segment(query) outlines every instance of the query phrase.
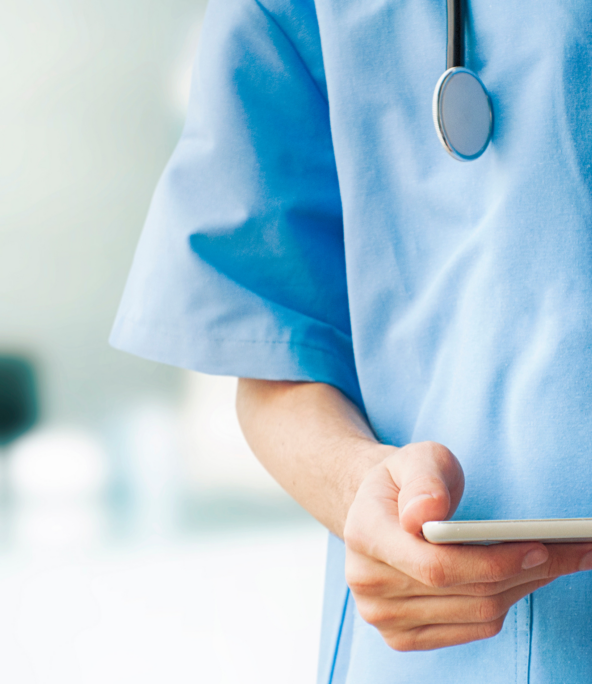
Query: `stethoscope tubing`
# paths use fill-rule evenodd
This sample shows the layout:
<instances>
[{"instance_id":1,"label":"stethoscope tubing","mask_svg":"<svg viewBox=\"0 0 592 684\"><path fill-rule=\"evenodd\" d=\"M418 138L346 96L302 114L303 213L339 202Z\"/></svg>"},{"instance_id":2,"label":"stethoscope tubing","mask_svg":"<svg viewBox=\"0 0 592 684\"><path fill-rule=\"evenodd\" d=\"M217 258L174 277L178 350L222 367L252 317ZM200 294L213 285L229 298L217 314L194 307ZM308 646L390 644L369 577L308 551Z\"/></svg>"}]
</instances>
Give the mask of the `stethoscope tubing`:
<instances>
[{"instance_id":1,"label":"stethoscope tubing","mask_svg":"<svg viewBox=\"0 0 592 684\"><path fill-rule=\"evenodd\" d=\"M446 69L465 66L465 48L464 44L465 30L465 21L464 0L447 0L447 62Z\"/></svg>"}]
</instances>

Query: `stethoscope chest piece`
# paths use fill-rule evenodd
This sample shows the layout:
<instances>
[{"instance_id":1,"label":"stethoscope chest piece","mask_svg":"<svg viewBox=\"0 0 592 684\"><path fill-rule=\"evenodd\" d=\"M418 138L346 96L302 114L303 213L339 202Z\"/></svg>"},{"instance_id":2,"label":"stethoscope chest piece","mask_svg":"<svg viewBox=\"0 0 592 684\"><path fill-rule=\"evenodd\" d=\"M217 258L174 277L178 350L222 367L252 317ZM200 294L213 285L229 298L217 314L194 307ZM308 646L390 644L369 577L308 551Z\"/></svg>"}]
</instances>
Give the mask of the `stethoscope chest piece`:
<instances>
[{"instance_id":1,"label":"stethoscope chest piece","mask_svg":"<svg viewBox=\"0 0 592 684\"><path fill-rule=\"evenodd\" d=\"M493 122L492 105L488 94L482 82L474 72L463 67L453 67L446 70L437 83L433 99L433 114L435 126L440 140L447 151L456 159L462 161L470 161L479 157L486 149L492 136Z\"/></svg>"}]
</instances>

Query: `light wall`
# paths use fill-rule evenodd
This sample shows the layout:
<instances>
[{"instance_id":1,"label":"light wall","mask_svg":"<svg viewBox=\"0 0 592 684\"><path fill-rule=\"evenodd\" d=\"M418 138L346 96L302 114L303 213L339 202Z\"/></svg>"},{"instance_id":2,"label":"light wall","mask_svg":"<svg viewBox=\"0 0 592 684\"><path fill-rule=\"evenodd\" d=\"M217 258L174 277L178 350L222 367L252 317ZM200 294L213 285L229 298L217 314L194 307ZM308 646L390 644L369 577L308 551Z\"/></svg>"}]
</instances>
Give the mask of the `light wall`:
<instances>
[{"instance_id":1,"label":"light wall","mask_svg":"<svg viewBox=\"0 0 592 684\"><path fill-rule=\"evenodd\" d=\"M205 0L4 0L0 5L0 151L0 352L26 353L36 360L42 382L42 415L46 421L96 425L117 410L149 394L171 400L179 395L184 375L179 371L143 361L108 348L107 338L154 185L180 134L192 60L205 8Z\"/></svg>"}]
</instances>

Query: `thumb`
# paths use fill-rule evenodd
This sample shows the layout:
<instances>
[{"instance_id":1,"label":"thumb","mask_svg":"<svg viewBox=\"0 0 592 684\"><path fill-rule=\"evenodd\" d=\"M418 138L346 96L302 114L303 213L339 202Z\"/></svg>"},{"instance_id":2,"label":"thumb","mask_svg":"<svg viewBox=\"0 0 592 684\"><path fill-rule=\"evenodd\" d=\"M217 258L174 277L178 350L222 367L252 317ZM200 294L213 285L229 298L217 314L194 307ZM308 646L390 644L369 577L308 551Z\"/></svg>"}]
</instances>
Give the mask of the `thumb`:
<instances>
[{"instance_id":1,"label":"thumb","mask_svg":"<svg viewBox=\"0 0 592 684\"><path fill-rule=\"evenodd\" d=\"M455 456L445 446L432 442L425 442L407 445L391 457L385 463L399 491L398 500L399 519L402 527L407 533L420 534L422 523L433 520L443 520L452 515L460 502L464 487L464 476L462 468Z\"/></svg>"}]
</instances>

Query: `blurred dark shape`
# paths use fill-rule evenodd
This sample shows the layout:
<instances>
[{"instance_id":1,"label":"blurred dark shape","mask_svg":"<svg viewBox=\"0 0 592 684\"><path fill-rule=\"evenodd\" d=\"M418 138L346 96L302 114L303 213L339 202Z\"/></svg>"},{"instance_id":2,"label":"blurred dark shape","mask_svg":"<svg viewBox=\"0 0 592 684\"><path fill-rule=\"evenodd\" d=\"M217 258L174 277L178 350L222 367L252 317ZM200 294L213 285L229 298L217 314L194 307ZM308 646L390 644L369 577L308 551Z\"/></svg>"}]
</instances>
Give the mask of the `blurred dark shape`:
<instances>
[{"instance_id":1,"label":"blurred dark shape","mask_svg":"<svg viewBox=\"0 0 592 684\"><path fill-rule=\"evenodd\" d=\"M6 445L30 429L36 422L38 415L37 385L33 365L27 359L16 356L0 356L0 445Z\"/></svg>"}]
</instances>

